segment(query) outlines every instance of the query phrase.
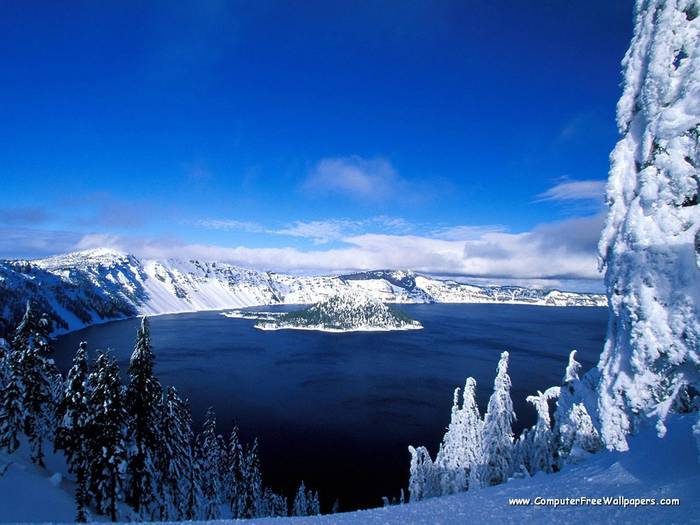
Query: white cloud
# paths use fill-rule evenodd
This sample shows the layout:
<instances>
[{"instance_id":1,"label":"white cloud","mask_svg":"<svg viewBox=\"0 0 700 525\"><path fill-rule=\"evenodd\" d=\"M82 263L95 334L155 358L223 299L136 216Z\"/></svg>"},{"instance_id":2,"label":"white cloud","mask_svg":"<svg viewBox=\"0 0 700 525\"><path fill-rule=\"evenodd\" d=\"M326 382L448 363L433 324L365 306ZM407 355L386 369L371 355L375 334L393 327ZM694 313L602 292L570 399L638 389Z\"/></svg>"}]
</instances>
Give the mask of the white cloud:
<instances>
[{"instance_id":1,"label":"white cloud","mask_svg":"<svg viewBox=\"0 0 700 525\"><path fill-rule=\"evenodd\" d=\"M348 230L353 230L358 227L358 223L352 221L342 220L327 220L323 221L311 221L307 222L301 221L297 221L281 229L273 231L280 235L286 235L294 237L311 238L315 244L323 244L342 239Z\"/></svg>"},{"instance_id":2,"label":"white cloud","mask_svg":"<svg viewBox=\"0 0 700 525\"><path fill-rule=\"evenodd\" d=\"M256 233L265 231L265 229L262 225L253 222L225 219L221 220L217 219L202 219L195 222L195 225L203 228L217 230L226 230L224 231L234 230L250 232Z\"/></svg>"},{"instance_id":3,"label":"white cloud","mask_svg":"<svg viewBox=\"0 0 700 525\"><path fill-rule=\"evenodd\" d=\"M440 239L449 240L470 240L477 239L488 233L492 233L505 231L505 227L498 225L483 225L479 226L465 225L453 226L440 228L433 231L432 235Z\"/></svg>"},{"instance_id":4,"label":"white cloud","mask_svg":"<svg viewBox=\"0 0 700 525\"><path fill-rule=\"evenodd\" d=\"M550 188L537 196L539 201L566 201L589 200L595 200L604 201L606 182L599 180L581 180L579 181L564 181Z\"/></svg>"},{"instance_id":5,"label":"white cloud","mask_svg":"<svg viewBox=\"0 0 700 525\"><path fill-rule=\"evenodd\" d=\"M334 193L357 198L375 200L383 198L398 190L405 184L389 161L383 158L365 159L356 155L346 157L326 158L319 160L307 177L303 187L310 192L322 194Z\"/></svg>"},{"instance_id":6,"label":"white cloud","mask_svg":"<svg viewBox=\"0 0 700 525\"><path fill-rule=\"evenodd\" d=\"M261 233L310 239L316 244L324 244L335 241L339 241L348 236L357 234L363 230L397 233L407 233L415 227L402 218L381 215L364 219L355 220L351 219L331 219L304 221L295 221L280 227L272 227L253 222L230 219L201 219L194 222L195 226L207 229L225 231L243 231L253 233Z\"/></svg>"},{"instance_id":7,"label":"white cloud","mask_svg":"<svg viewBox=\"0 0 700 525\"><path fill-rule=\"evenodd\" d=\"M405 268L430 273L487 278L526 279L598 279L596 243L602 226L603 215L543 224L525 233L511 233L496 230L472 231L469 239L446 239L422 235L366 233L341 237L345 246L329 249L302 250L290 247L269 248L230 247L214 245L178 243L173 241L143 240L120 237L84 237L79 244L83 247L109 246L148 257L188 257L231 262L239 265L268 270L318 273L385 268ZM339 232L319 224L317 231L311 222L297 227L298 234L315 235L318 240Z\"/></svg>"}]
</instances>

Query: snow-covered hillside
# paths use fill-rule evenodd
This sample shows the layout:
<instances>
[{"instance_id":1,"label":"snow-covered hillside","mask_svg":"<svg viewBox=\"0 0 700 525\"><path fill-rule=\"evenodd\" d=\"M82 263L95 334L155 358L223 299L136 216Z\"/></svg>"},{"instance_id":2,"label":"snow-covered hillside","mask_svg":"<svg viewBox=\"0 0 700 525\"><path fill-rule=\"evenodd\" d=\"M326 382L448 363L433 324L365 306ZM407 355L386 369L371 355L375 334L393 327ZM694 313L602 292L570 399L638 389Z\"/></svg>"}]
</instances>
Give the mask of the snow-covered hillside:
<instances>
[{"instance_id":1,"label":"snow-covered hillside","mask_svg":"<svg viewBox=\"0 0 700 525\"><path fill-rule=\"evenodd\" d=\"M542 473L528 479L512 480L506 484L398 506L324 516L289 518L271 518L236 522L248 524L288 523L292 525L407 525L445 525L471 523L519 524L524 523L652 523L675 524L697 523L700 515L700 499L697 494L700 474L695 458L697 453L690 429L692 419L676 417L669 423L669 431L664 439L658 439L653 428L648 428L630 439L630 452L601 452L581 464L568 466L560 473L547 475ZM72 495L72 484L51 477L57 470L43 470L30 463L28 459L14 455L5 475L0 477L0 522L35 521L72 522L75 511ZM628 498L627 508L621 504L601 505L588 504L549 506L535 504L535 499L584 498ZM656 500L656 505L635 506L634 501L645 498ZM661 498L679 498L680 505L661 505ZM530 499L531 504L511 505L510 499ZM11 458L0 456L2 464ZM59 470L61 464L49 466Z\"/></svg>"},{"instance_id":2,"label":"snow-covered hillside","mask_svg":"<svg viewBox=\"0 0 700 525\"><path fill-rule=\"evenodd\" d=\"M79 328L85 325L142 314L148 315L278 304L311 304L337 294L358 291L386 303L501 303L561 306L605 306L605 296L513 287L482 287L435 279L405 271L377 271L338 276L301 277L246 269L224 263L169 259L164 261L140 259L132 255L106 249L96 249L32 261L0 261L0 335L21 316L26 300L30 298L39 303L39 309L50 313L55 320L58 333Z\"/></svg>"},{"instance_id":3,"label":"snow-covered hillside","mask_svg":"<svg viewBox=\"0 0 700 525\"><path fill-rule=\"evenodd\" d=\"M264 330L297 329L337 332L407 330L423 328L420 323L409 318L404 314L388 307L382 301L363 292L347 292L328 297L304 310L286 313L271 320L259 322L255 327Z\"/></svg>"}]
</instances>

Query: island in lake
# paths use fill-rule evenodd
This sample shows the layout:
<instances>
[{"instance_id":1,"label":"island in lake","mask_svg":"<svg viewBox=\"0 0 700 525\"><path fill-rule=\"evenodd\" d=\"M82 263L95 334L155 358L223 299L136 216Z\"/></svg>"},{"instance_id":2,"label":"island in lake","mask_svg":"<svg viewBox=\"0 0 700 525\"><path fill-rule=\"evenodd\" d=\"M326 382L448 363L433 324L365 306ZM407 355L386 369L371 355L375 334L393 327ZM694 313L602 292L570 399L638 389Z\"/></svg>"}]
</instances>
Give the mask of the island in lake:
<instances>
[{"instance_id":1,"label":"island in lake","mask_svg":"<svg viewBox=\"0 0 700 525\"><path fill-rule=\"evenodd\" d=\"M342 293L331 296L316 303L305 309L276 315L269 312L250 312L238 311L226 312L222 315L233 318L255 319L259 321L254 327L261 330L276 330L287 329L310 330L333 332L376 331L411 330L423 328L421 324L404 313L393 309L377 299L363 293Z\"/></svg>"}]
</instances>

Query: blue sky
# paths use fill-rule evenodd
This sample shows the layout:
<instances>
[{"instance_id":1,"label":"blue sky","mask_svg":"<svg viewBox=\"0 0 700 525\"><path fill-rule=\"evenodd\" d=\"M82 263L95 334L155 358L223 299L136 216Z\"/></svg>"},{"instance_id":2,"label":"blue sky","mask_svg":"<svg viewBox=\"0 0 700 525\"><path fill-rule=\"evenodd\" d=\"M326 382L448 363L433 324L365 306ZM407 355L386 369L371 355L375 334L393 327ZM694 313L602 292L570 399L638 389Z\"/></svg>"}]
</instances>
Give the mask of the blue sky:
<instances>
[{"instance_id":1,"label":"blue sky","mask_svg":"<svg viewBox=\"0 0 700 525\"><path fill-rule=\"evenodd\" d=\"M329 2L18 2L4 2L0 19L0 120L0 170L0 257L33 257L103 244L149 256L192 256L230 260L243 265L280 270L317 272L399 265L436 273L499 279L595 279L595 245L602 219L602 195L609 153L618 137L613 114L620 91L620 61L631 38L632 6L630 1Z\"/></svg>"}]
</instances>

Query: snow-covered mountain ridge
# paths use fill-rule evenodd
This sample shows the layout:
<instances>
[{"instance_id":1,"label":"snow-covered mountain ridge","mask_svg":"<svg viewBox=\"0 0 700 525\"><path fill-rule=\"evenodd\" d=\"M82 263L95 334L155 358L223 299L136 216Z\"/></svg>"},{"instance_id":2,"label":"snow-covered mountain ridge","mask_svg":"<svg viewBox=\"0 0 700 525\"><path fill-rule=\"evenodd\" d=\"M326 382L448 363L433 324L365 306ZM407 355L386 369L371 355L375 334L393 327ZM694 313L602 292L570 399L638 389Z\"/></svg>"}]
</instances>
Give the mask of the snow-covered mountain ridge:
<instances>
[{"instance_id":1,"label":"snow-covered mountain ridge","mask_svg":"<svg viewBox=\"0 0 700 525\"><path fill-rule=\"evenodd\" d=\"M19 318L27 299L35 300L55 321L57 334L91 324L143 314L150 315L278 304L311 304L340 293L350 293L357 290L386 303L501 303L561 306L606 306L604 295L586 294L514 287L483 287L436 279L408 271L385 270L334 276L296 276L246 269L226 263L171 259L165 260L143 259L110 249L94 249L37 260L0 260L0 335Z\"/></svg>"}]
</instances>

